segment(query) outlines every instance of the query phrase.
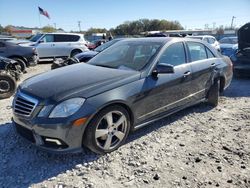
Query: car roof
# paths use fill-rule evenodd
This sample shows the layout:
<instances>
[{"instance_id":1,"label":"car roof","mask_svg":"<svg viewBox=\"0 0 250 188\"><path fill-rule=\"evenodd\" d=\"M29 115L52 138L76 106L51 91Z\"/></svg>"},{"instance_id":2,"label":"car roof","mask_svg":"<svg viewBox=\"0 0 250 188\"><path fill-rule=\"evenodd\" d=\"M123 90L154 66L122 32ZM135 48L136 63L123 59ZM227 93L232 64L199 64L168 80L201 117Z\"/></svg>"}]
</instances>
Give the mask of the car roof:
<instances>
[{"instance_id":1,"label":"car roof","mask_svg":"<svg viewBox=\"0 0 250 188\"><path fill-rule=\"evenodd\" d=\"M85 35L81 33L66 33L56 32L54 33L37 33L40 34L57 34L70 35L79 35L77 36L81 35Z\"/></svg>"}]
</instances>

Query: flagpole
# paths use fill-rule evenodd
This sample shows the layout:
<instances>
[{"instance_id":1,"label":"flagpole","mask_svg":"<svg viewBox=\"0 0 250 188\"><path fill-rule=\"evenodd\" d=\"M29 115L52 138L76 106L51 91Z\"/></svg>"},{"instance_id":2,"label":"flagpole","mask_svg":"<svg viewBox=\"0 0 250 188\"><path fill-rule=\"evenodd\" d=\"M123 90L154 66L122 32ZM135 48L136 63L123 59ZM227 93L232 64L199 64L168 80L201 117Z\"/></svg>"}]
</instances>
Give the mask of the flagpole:
<instances>
[{"instance_id":1,"label":"flagpole","mask_svg":"<svg viewBox=\"0 0 250 188\"><path fill-rule=\"evenodd\" d=\"M40 11L38 11L39 22L39 26L41 29L41 22L40 15ZM38 7L39 9L39 6Z\"/></svg>"}]
</instances>

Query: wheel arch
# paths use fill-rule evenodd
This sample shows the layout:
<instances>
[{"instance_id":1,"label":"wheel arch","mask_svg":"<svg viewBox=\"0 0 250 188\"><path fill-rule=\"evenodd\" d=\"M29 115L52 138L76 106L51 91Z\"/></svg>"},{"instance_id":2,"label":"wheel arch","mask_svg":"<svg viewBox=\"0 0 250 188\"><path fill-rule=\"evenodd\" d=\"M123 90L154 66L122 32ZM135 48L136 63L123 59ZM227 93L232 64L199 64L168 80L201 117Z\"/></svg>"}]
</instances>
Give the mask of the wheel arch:
<instances>
[{"instance_id":1,"label":"wheel arch","mask_svg":"<svg viewBox=\"0 0 250 188\"><path fill-rule=\"evenodd\" d=\"M129 115L131 125L130 127L130 131L133 130L134 119L134 115L132 109L123 101L117 100L119 101L112 101L104 105L97 109L95 113L90 116L89 120L87 122L85 127L84 128L83 134L82 137L82 143L83 143L86 132L86 128L88 127L91 122L99 112L111 106L115 106L115 105L123 107L128 113Z\"/></svg>"},{"instance_id":2,"label":"wheel arch","mask_svg":"<svg viewBox=\"0 0 250 188\"><path fill-rule=\"evenodd\" d=\"M14 58L18 58L24 61L27 66L28 62L26 58L22 56L18 55L12 55L7 57L11 59Z\"/></svg>"},{"instance_id":3,"label":"wheel arch","mask_svg":"<svg viewBox=\"0 0 250 188\"><path fill-rule=\"evenodd\" d=\"M73 52L79 51L80 53L83 52L80 48L73 48L70 53L70 56L72 56Z\"/></svg>"}]
</instances>

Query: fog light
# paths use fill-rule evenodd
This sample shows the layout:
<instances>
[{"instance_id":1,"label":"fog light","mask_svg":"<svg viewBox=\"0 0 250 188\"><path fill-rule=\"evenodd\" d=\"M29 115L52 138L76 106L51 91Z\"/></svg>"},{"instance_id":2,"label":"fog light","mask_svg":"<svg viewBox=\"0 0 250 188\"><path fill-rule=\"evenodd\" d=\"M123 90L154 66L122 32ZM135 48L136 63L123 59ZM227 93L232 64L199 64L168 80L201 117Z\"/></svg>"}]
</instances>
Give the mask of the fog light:
<instances>
[{"instance_id":1,"label":"fog light","mask_svg":"<svg viewBox=\"0 0 250 188\"><path fill-rule=\"evenodd\" d=\"M62 145L62 144L59 140L50 138L45 138L45 141L50 142L56 143L58 145Z\"/></svg>"}]
</instances>

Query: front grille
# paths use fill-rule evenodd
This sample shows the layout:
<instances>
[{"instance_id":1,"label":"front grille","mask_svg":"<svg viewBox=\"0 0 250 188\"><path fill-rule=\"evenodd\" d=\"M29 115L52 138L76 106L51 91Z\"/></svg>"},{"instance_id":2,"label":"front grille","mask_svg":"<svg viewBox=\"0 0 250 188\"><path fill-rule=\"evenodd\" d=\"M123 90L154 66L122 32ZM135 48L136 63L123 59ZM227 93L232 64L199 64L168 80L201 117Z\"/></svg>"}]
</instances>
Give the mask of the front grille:
<instances>
[{"instance_id":1,"label":"front grille","mask_svg":"<svg viewBox=\"0 0 250 188\"><path fill-rule=\"evenodd\" d=\"M20 125L16 123L15 122L15 126L17 131L20 135L33 143L35 143L35 141L32 131L28 129L23 127Z\"/></svg>"},{"instance_id":2,"label":"front grille","mask_svg":"<svg viewBox=\"0 0 250 188\"><path fill-rule=\"evenodd\" d=\"M27 95L20 92L18 92L14 100L14 113L23 116L25 116L29 117L35 109L39 101Z\"/></svg>"}]
</instances>

